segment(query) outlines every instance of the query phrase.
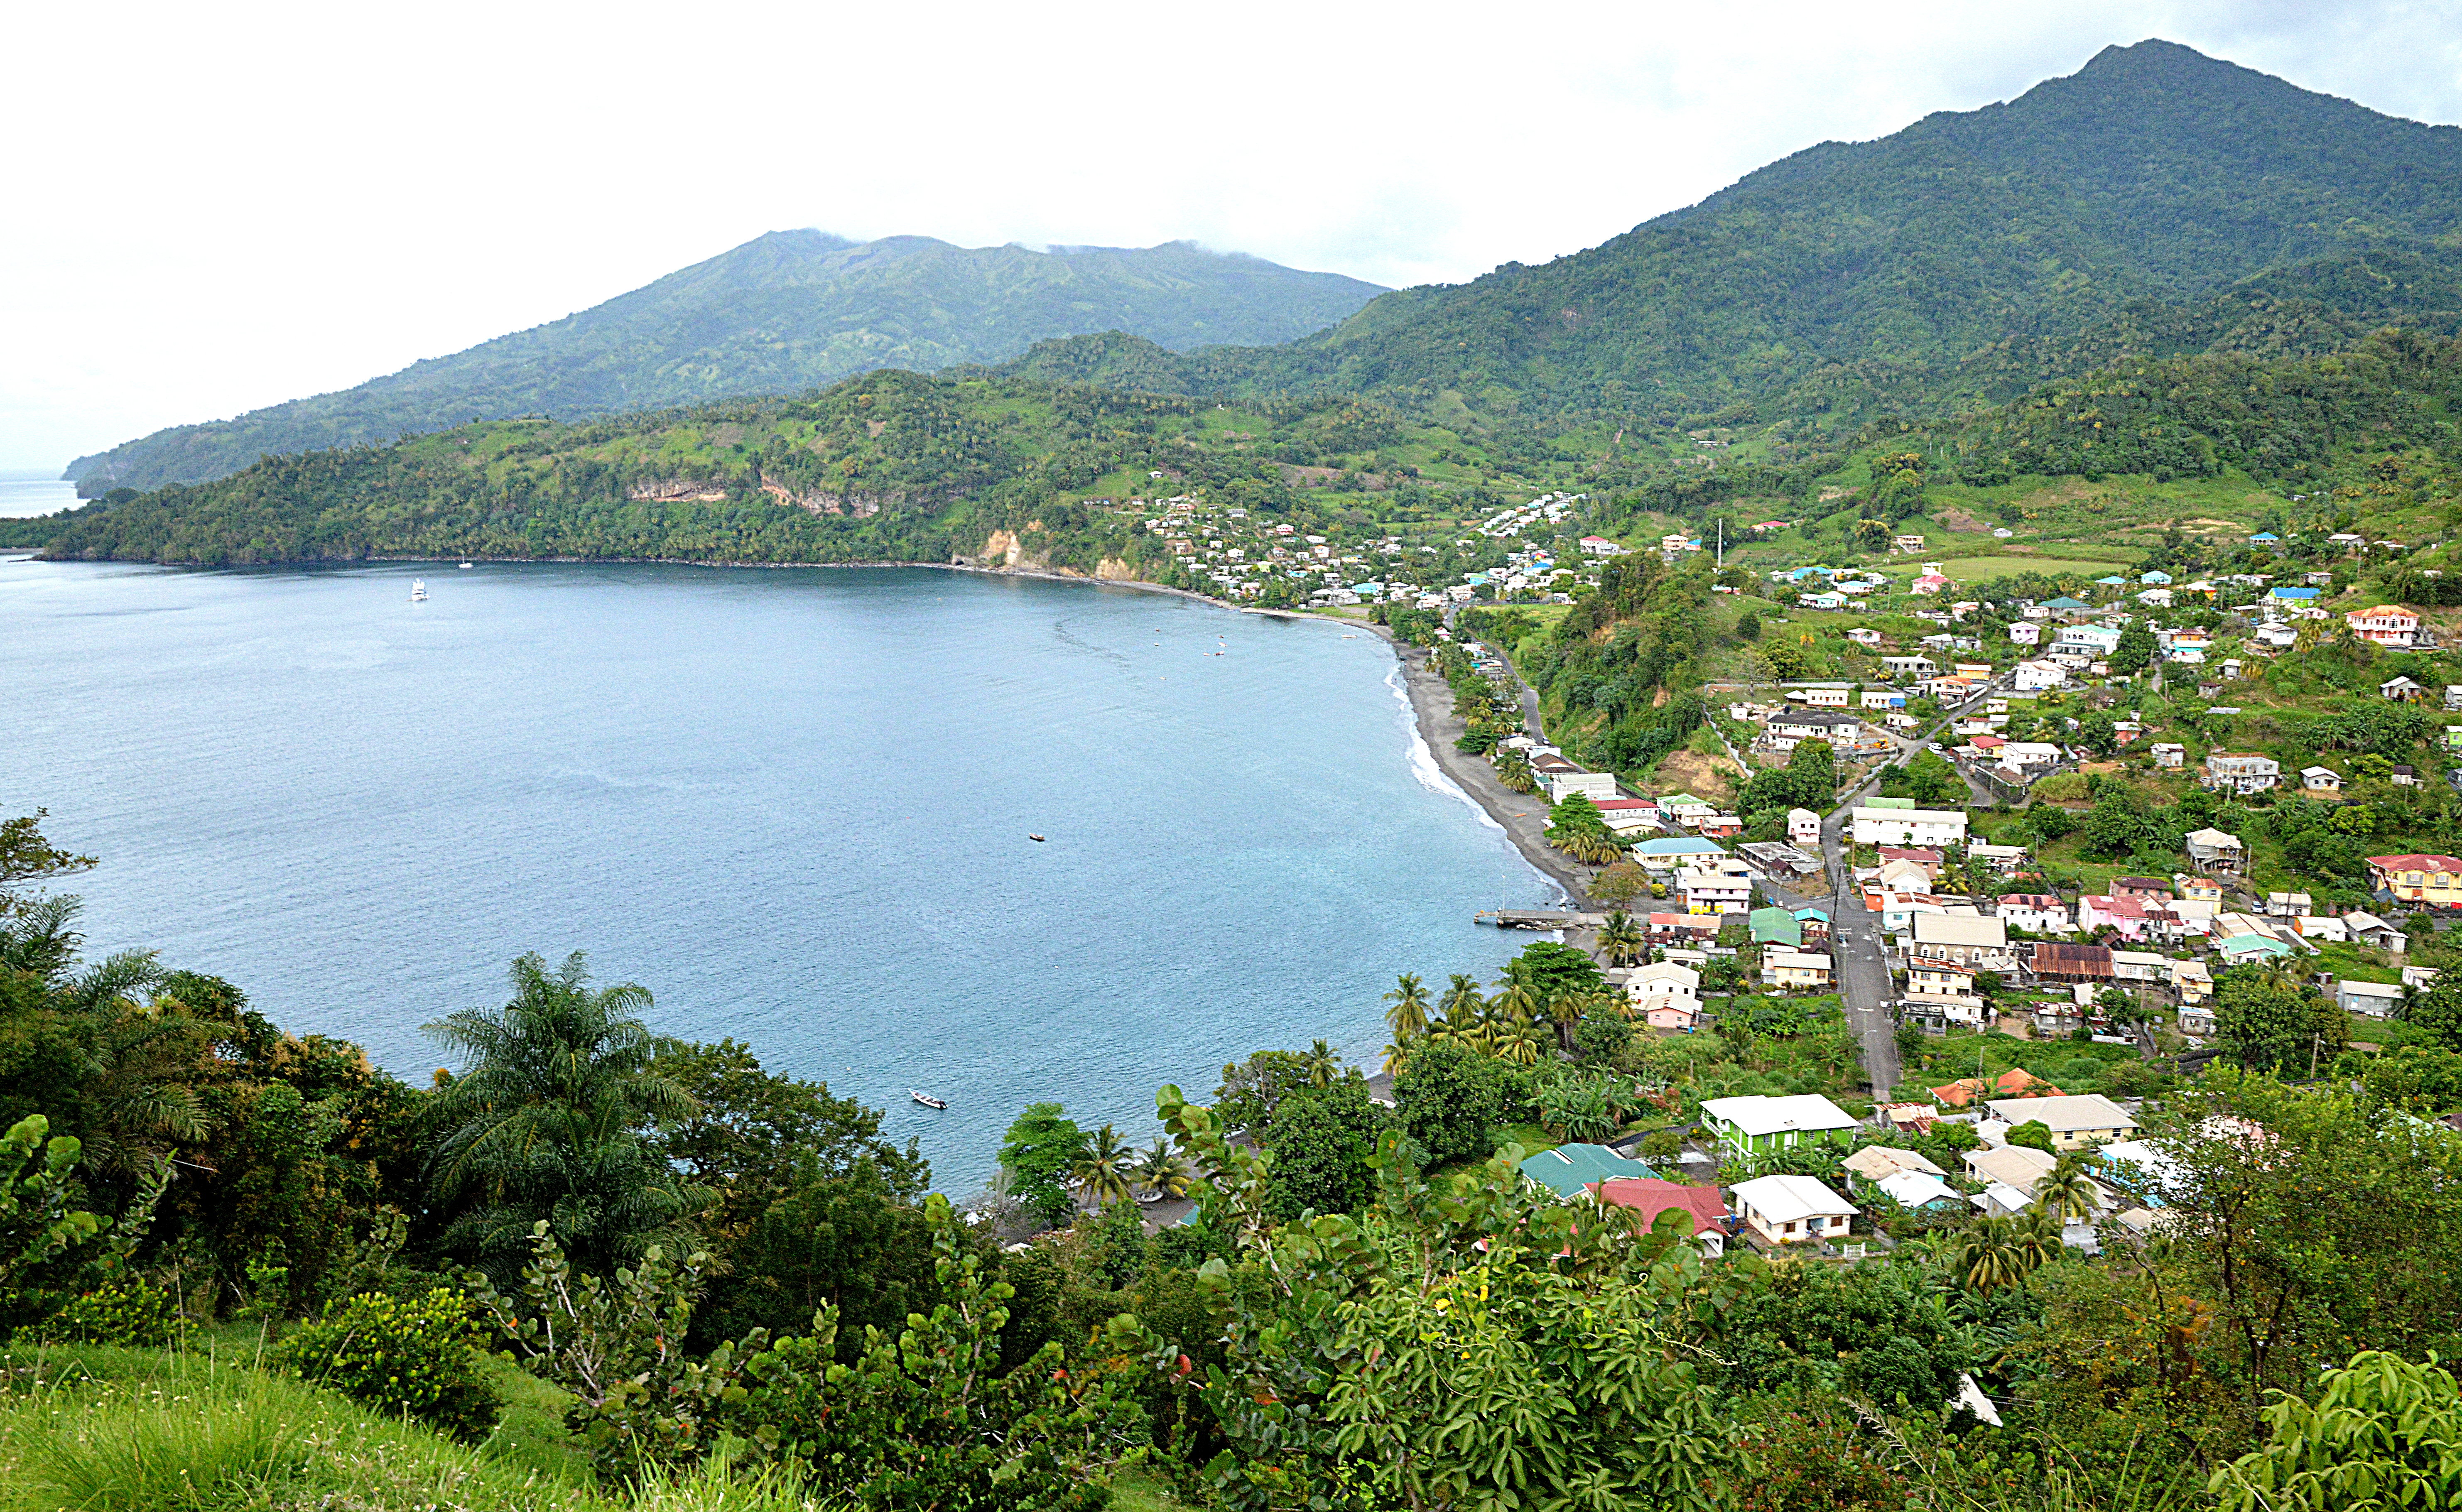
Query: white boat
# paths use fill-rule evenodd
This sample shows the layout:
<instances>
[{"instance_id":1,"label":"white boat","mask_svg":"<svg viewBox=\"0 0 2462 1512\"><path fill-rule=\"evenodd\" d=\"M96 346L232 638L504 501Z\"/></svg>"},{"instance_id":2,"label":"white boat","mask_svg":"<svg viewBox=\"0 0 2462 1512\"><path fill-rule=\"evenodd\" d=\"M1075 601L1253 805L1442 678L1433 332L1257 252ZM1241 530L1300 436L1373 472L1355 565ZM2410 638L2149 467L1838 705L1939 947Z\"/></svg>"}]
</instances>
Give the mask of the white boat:
<instances>
[{"instance_id":1,"label":"white boat","mask_svg":"<svg viewBox=\"0 0 2462 1512\"><path fill-rule=\"evenodd\" d=\"M470 570L474 567L470 561L464 560L459 563L460 570Z\"/></svg>"},{"instance_id":2,"label":"white boat","mask_svg":"<svg viewBox=\"0 0 2462 1512\"><path fill-rule=\"evenodd\" d=\"M915 1103L937 1110L945 1110L947 1106L945 1100L910 1089L910 1096Z\"/></svg>"},{"instance_id":3,"label":"white boat","mask_svg":"<svg viewBox=\"0 0 2462 1512\"><path fill-rule=\"evenodd\" d=\"M421 602L426 600L428 595L425 584L422 579L414 579L411 590L410 598L411 602Z\"/></svg>"}]
</instances>

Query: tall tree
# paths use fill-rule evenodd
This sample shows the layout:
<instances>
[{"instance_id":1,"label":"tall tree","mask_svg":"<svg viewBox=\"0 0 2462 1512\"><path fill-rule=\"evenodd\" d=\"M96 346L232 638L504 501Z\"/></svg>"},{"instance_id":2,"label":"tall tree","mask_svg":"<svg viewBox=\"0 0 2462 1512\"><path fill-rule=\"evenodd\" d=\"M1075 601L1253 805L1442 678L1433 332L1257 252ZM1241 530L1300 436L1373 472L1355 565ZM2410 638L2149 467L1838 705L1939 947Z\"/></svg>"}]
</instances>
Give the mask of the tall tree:
<instances>
[{"instance_id":1,"label":"tall tree","mask_svg":"<svg viewBox=\"0 0 2462 1512\"><path fill-rule=\"evenodd\" d=\"M516 959L509 971L515 996L503 1008L463 1010L424 1026L429 1037L464 1057L464 1070L440 1088L434 1116L444 1134L429 1163L435 1199L455 1213L445 1242L488 1267L511 1271L529 1251L532 1225L542 1220L573 1263L599 1272L635 1262L653 1243L680 1237L686 1220L712 1194L680 1178L653 1143L657 1131L698 1111L688 1093L653 1067L659 1044L637 1016L653 1000L637 983L591 988L584 954L575 952L553 970L535 952Z\"/></svg>"}]
</instances>

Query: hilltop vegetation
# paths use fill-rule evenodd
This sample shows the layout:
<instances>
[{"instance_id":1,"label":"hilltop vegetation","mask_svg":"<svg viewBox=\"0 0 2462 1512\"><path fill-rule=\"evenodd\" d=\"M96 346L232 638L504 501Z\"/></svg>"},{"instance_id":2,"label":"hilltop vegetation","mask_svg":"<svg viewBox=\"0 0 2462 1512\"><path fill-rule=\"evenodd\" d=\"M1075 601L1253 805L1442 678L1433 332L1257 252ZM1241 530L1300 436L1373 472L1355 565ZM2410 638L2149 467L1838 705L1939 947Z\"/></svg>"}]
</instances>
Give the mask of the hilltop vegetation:
<instances>
[{"instance_id":1,"label":"hilltop vegetation","mask_svg":"<svg viewBox=\"0 0 2462 1512\"><path fill-rule=\"evenodd\" d=\"M1782 440L1803 440L1882 413L1933 414L2130 357L2221 350L2266 356L2331 350L2386 322L2449 333L2462 315L2462 281L2439 241L2462 222L2462 131L2397 120L2161 41L2106 50L2080 72L1978 112L1936 114L1879 141L1814 146L1602 246L1534 267L1509 265L1462 286L1412 289L1383 295L1337 328L1278 349L1170 356L1084 337L1026 358L1044 372L1183 392L1330 390L1386 394L1406 409L1458 404L1523 424L1606 415L1670 428L1772 427Z\"/></svg>"},{"instance_id":2,"label":"hilltop vegetation","mask_svg":"<svg viewBox=\"0 0 2462 1512\"><path fill-rule=\"evenodd\" d=\"M339 391L249 412L235 419L169 428L71 464L82 495L217 479L267 455L380 443L469 421L536 415L569 421L752 396L795 394L878 367L921 371L1007 359L1041 338L1116 328L1177 349L1199 343L1271 343L1314 331L1349 314L1379 290L1339 274L1294 270L1252 257L1217 254L1183 242L1144 248L962 248L921 236L854 243L815 230L774 232L586 311Z\"/></svg>"}]
</instances>

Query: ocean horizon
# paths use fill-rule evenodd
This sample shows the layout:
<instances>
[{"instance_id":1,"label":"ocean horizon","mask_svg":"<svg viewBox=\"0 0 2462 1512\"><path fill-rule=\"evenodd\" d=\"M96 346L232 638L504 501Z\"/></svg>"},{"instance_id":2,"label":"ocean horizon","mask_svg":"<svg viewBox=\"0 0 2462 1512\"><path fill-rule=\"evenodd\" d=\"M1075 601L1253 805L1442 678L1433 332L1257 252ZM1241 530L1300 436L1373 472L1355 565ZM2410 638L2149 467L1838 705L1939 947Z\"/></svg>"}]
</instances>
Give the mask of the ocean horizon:
<instances>
[{"instance_id":1,"label":"ocean horizon","mask_svg":"<svg viewBox=\"0 0 2462 1512\"><path fill-rule=\"evenodd\" d=\"M1392 649L1366 629L1260 616L1136 589L917 569L727 570L652 565L398 565L223 571L0 562L0 633L28 668L0 810L50 810L49 833L103 863L68 886L85 896L89 954L157 947L167 964L227 977L284 1028L347 1037L415 1084L444 1063L419 1026L455 1009L501 1004L512 956L587 950L596 979L648 986L659 1033L747 1042L767 1065L881 1107L889 1134L920 1139L940 1189L963 1196L990 1176L1001 1133L1028 1101L1061 1101L1079 1121L1149 1142L1156 1085L1210 1094L1224 1061L1324 1038L1371 1069L1385 1040L1380 997L1399 972L1492 977L1525 940L1474 924L1476 909L1543 904L1561 895L1436 767L1409 716ZM947 1098L946 1113L913 1105L910 1089Z\"/></svg>"}]
</instances>

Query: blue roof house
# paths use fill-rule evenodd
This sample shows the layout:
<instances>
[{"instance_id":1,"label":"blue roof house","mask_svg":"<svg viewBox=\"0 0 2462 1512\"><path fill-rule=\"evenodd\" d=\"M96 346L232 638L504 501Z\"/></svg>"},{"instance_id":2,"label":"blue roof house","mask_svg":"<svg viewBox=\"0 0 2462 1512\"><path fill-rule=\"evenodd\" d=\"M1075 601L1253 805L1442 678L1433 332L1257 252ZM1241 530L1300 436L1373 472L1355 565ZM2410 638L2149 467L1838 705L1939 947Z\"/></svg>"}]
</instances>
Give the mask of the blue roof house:
<instances>
[{"instance_id":1,"label":"blue roof house","mask_svg":"<svg viewBox=\"0 0 2462 1512\"><path fill-rule=\"evenodd\" d=\"M1651 1166L1596 1144L1569 1143L1526 1158L1519 1168L1525 1179L1546 1190L1561 1201L1583 1197L1590 1185L1614 1178L1655 1178L1659 1174Z\"/></svg>"}]
</instances>

